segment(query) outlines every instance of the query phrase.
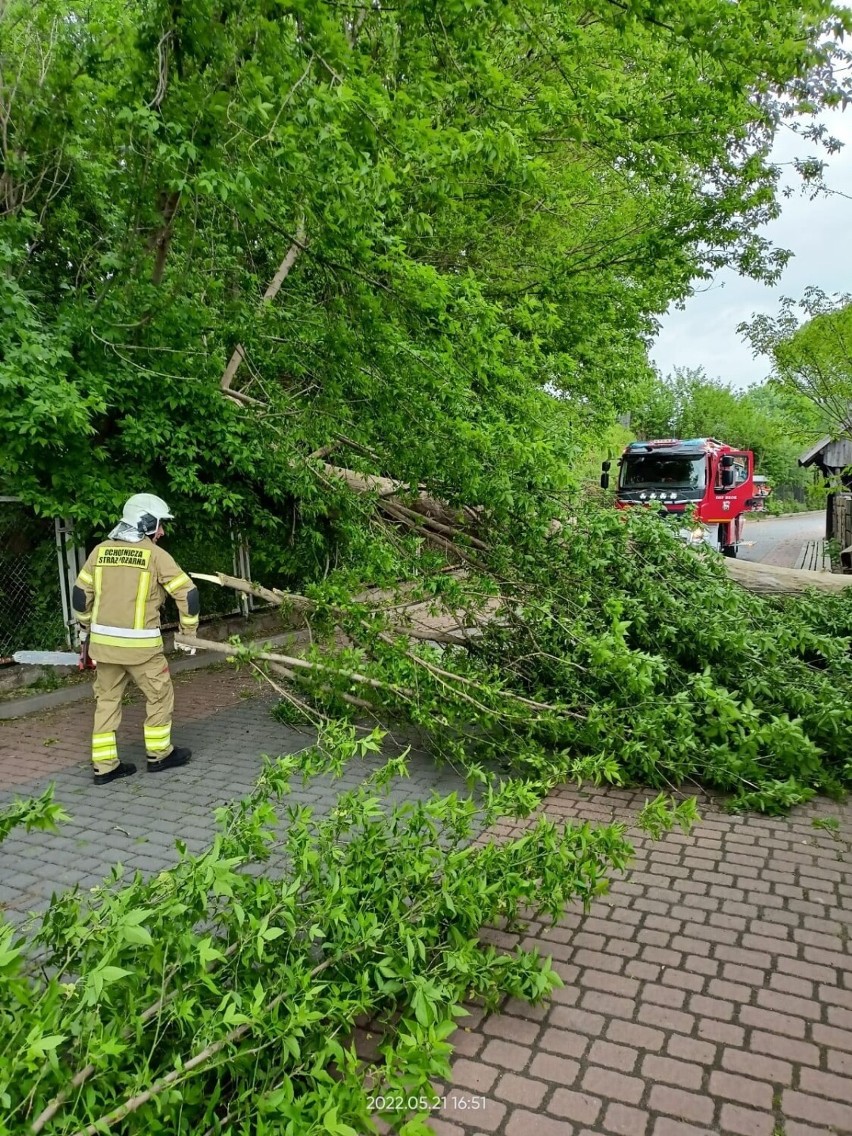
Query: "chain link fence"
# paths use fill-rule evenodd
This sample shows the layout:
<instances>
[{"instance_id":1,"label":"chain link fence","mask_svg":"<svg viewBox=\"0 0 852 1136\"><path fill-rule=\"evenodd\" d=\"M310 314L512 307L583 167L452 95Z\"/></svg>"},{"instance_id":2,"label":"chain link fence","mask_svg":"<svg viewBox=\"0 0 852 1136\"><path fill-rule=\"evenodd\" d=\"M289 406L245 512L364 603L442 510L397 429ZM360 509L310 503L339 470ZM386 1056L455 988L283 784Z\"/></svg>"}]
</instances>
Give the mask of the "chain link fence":
<instances>
[{"instance_id":1,"label":"chain link fence","mask_svg":"<svg viewBox=\"0 0 852 1136\"><path fill-rule=\"evenodd\" d=\"M7 657L19 649L61 649L67 645L67 629L63 610L60 565L57 553L56 525L53 519L39 518L14 498L0 498L0 657Z\"/></svg>"},{"instance_id":2,"label":"chain link fence","mask_svg":"<svg viewBox=\"0 0 852 1136\"><path fill-rule=\"evenodd\" d=\"M198 572L208 574L220 572L230 575L249 575L241 558L242 545L238 536L227 522L206 522L203 526L182 526L177 522L166 522L166 534L161 543L162 547L171 554L183 570L189 573ZM248 613L249 607L233 590L204 581L195 580L199 591L202 620L215 616L221 617ZM163 628L174 628L178 626L178 610L173 600L167 598L163 613Z\"/></svg>"},{"instance_id":3,"label":"chain link fence","mask_svg":"<svg viewBox=\"0 0 852 1136\"><path fill-rule=\"evenodd\" d=\"M777 500L792 501L802 504L806 503L807 499L807 491L805 486L797 483L781 483L774 486L772 494Z\"/></svg>"},{"instance_id":4,"label":"chain link fence","mask_svg":"<svg viewBox=\"0 0 852 1136\"><path fill-rule=\"evenodd\" d=\"M38 518L14 497L0 497L0 658L7 658L16 651L26 649L49 650L65 648L76 643L75 622L71 608L71 589L86 556L107 534L75 531L70 523L51 518ZM248 540L226 521L188 520L182 524L168 524L163 546L186 572L223 573L251 578ZM205 581L196 581L200 594L202 620L246 614L268 605ZM168 597L163 612L163 628L172 629L178 627L178 612L173 600Z\"/></svg>"}]
</instances>

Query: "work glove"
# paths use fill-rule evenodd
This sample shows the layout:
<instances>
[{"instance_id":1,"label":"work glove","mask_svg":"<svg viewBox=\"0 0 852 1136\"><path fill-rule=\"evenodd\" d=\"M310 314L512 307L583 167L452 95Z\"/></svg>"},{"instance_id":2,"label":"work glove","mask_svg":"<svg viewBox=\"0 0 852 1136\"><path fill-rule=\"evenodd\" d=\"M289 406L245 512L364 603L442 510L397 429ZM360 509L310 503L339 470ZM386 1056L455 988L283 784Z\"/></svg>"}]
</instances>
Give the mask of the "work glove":
<instances>
[{"instance_id":1,"label":"work glove","mask_svg":"<svg viewBox=\"0 0 852 1136\"><path fill-rule=\"evenodd\" d=\"M88 626L78 625L79 629L80 657L77 666L80 671L91 669L95 669L96 665L89 655L89 634L90 630Z\"/></svg>"}]
</instances>

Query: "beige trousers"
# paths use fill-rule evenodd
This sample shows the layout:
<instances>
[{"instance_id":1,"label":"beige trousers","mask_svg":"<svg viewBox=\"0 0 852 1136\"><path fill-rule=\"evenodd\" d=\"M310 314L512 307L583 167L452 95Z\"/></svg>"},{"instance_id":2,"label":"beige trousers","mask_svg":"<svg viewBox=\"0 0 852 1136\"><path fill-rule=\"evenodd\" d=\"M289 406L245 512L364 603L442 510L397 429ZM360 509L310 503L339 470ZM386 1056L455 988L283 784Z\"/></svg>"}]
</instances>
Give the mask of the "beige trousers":
<instances>
[{"instance_id":1,"label":"beige trousers","mask_svg":"<svg viewBox=\"0 0 852 1136\"><path fill-rule=\"evenodd\" d=\"M93 688L96 700L92 740L92 760L96 774L108 773L119 765L116 735L122 716L122 701L128 682L132 679L145 697L147 712L144 727L145 749L150 760L160 760L172 752L171 729L174 705L174 690L165 654L160 653L140 663L98 663Z\"/></svg>"}]
</instances>

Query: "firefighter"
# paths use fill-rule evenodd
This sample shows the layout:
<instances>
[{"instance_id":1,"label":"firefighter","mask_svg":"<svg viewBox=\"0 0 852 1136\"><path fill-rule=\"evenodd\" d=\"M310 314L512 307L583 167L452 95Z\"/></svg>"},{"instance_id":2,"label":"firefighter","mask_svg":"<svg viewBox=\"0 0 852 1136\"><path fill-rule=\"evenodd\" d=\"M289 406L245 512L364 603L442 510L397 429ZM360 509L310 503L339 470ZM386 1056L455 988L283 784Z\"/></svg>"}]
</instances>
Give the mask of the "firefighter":
<instances>
[{"instance_id":1,"label":"firefighter","mask_svg":"<svg viewBox=\"0 0 852 1136\"><path fill-rule=\"evenodd\" d=\"M195 636L199 622L199 599L197 587L169 554L157 545L164 533L163 522L173 518L168 506L160 497L143 492L127 499L120 522L89 556L73 588L73 609L84 634L88 633L90 656L97 664L94 688L96 703L92 739L92 756L95 784L102 785L137 772L135 765L119 761L115 735L122 717L122 698L130 678L141 689L147 704L144 734L148 771L158 771L183 765L191 758L191 750L172 746L171 734L174 694L160 628L160 608L169 594L179 608L181 636Z\"/></svg>"}]
</instances>

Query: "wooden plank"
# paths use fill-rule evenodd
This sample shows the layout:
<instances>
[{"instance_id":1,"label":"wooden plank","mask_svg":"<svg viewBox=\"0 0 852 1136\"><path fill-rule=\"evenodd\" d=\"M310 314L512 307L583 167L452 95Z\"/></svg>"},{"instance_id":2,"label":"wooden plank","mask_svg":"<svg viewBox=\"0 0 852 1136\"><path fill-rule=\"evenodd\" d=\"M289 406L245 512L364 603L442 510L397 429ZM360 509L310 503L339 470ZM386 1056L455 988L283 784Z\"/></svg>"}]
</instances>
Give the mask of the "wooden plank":
<instances>
[{"instance_id":1,"label":"wooden plank","mask_svg":"<svg viewBox=\"0 0 852 1136\"><path fill-rule=\"evenodd\" d=\"M825 435L809 449L799 457L798 462L800 466L806 467L812 463L822 452L825 447L830 444L832 439L830 435Z\"/></svg>"},{"instance_id":2,"label":"wooden plank","mask_svg":"<svg viewBox=\"0 0 852 1136\"><path fill-rule=\"evenodd\" d=\"M830 442L825 448L821 456L822 463L827 469L840 470L852 465L852 439L837 439Z\"/></svg>"},{"instance_id":3,"label":"wooden plank","mask_svg":"<svg viewBox=\"0 0 852 1136\"><path fill-rule=\"evenodd\" d=\"M852 544L852 494L837 494L834 498L832 505L833 509L833 522L832 529L833 535L840 545L841 549L845 549Z\"/></svg>"}]
</instances>

